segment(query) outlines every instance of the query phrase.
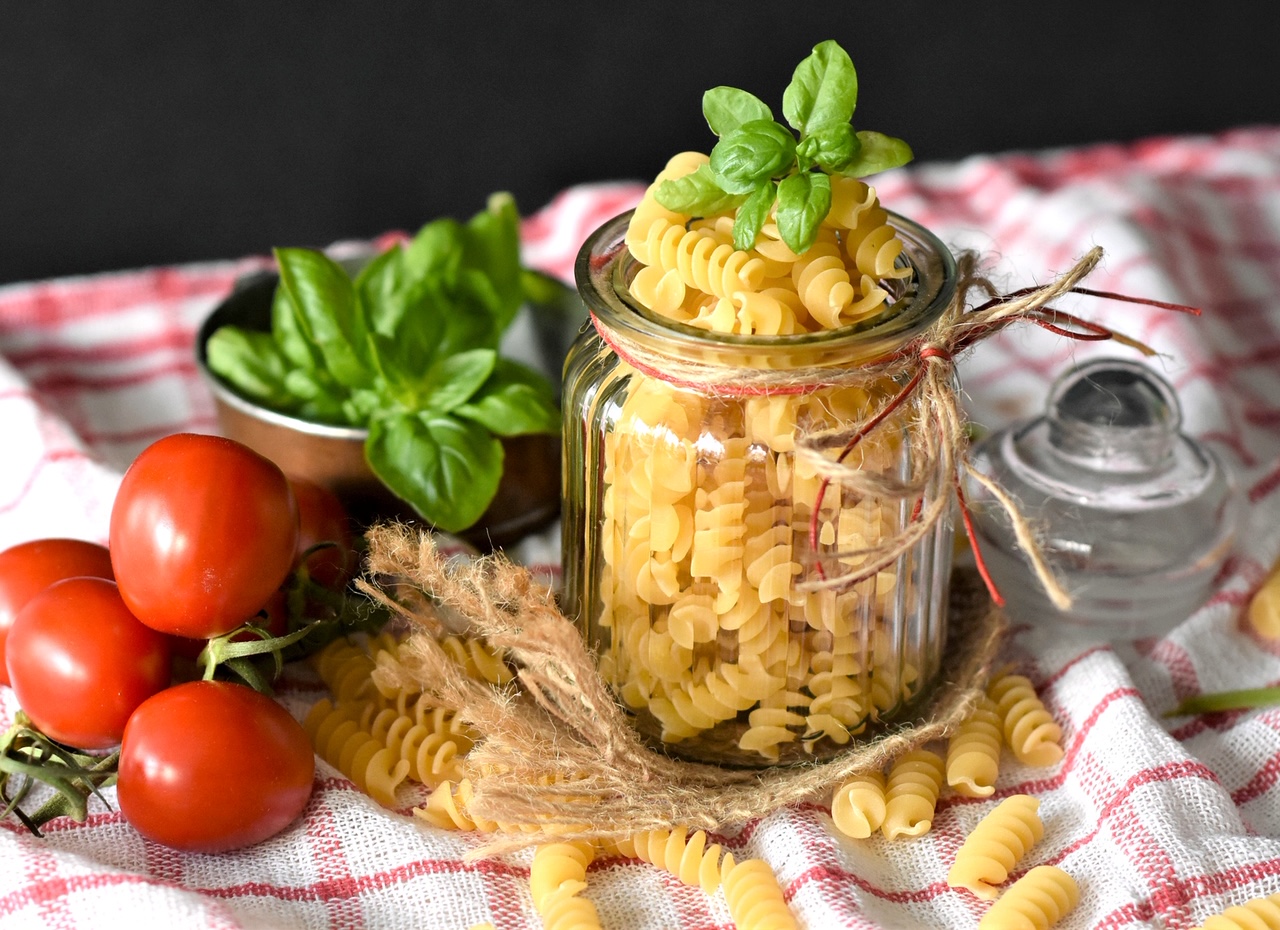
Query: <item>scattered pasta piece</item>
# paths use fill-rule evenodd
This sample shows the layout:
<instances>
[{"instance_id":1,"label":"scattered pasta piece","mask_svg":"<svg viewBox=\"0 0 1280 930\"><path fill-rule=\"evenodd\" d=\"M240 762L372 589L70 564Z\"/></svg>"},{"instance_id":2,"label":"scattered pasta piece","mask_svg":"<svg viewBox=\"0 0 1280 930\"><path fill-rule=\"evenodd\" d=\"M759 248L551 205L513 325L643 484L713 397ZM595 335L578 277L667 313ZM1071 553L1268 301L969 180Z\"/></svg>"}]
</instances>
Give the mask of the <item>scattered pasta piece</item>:
<instances>
[{"instance_id":1,"label":"scattered pasta piece","mask_svg":"<svg viewBox=\"0 0 1280 930\"><path fill-rule=\"evenodd\" d=\"M534 904L547 930L590 930L601 927L595 904L580 895L586 887L586 870L594 855L594 848L590 843L577 842L573 843L553 843L540 846L536 850L530 872L530 889Z\"/></svg>"},{"instance_id":2,"label":"scattered pasta piece","mask_svg":"<svg viewBox=\"0 0 1280 930\"><path fill-rule=\"evenodd\" d=\"M706 833L700 830L691 837L687 837L687 827L679 827L674 830L657 830L640 833L631 838L627 847L631 854L676 876L685 884L699 886L708 894L714 894L721 884L720 844L706 845Z\"/></svg>"},{"instance_id":3,"label":"scattered pasta piece","mask_svg":"<svg viewBox=\"0 0 1280 930\"><path fill-rule=\"evenodd\" d=\"M1033 868L1012 885L985 913L979 923L979 930L1047 930L1075 907L1079 900L1078 886L1071 876L1056 866L1042 865Z\"/></svg>"},{"instance_id":4,"label":"scattered pasta piece","mask_svg":"<svg viewBox=\"0 0 1280 930\"><path fill-rule=\"evenodd\" d=\"M761 859L749 859L737 864L731 854L725 853L721 871L721 881L730 915L738 927L747 930L798 930L798 926L786 903L781 886L771 867Z\"/></svg>"},{"instance_id":5,"label":"scattered pasta piece","mask_svg":"<svg viewBox=\"0 0 1280 930\"><path fill-rule=\"evenodd\" d=\"M847 836L855 838L866 838L882 827L886 814L885 777L881 772L871 771L853 777L835 790L832 801L831 814L836 827Z\"/></svg>"},{"instance_id":6,"label":"scattered pasta piece","mask_svg":"<svg viewBox=\"0 0 1280 930\"><path fill-rule=\"evenodd\" d=\"M980 699L974 711L960 726L949 742L946 767L947 784L959 794L968 797L989 797L993 792L999 769L999 759L1003 741L1002 730L1003 722L996 704L984 694Z\"/></svg>"},{"instance_id":7,"label":"scattered pasta piece","mask_svg":"<svg viewBox=\"0 0 1280 930\"><path fill-rule=\"evenodd\" d=\"M951 887L964 888L985 899L994 899L999 893L996 886L1004 883L1013 867L1043 835L1043 825L1038 813L1039 800L1026 795L1015 795L1004 800L985 816L969 835L957 852L946 881Z\"/></svg>"},{"instance_id":8,"label":"scattered pasta piece","mask_svg":"<svg viewBox=\"0 0 1280 930\"><path fill-rule=\"evenodd\" d=\"M1007 673L998 676L988 685L987 694L995 703L1002 722L1005 739L1017 759L1027 765L1046 767L1056 764L1063 756L1061 727L1055 722L1036 693L1030 681L1024 676Z\"/></svg>"},{"instance_id":9,"label":"scattered pasta piece","mask_svg":"<svg viewBox=\"0 0 1280 930\"><path fill-rule=\"evenodd\" d=\"M1193 930L1280 930L1280 893L1269 896L1257 898L1240 905L1229 907L1220 914L1212 916Z\"/></svg>"},{"instance_id":10,"label":"scattered pasta piece","mask_svg":"<svg viewBox=\"0 0 1280 930\"><path fill-rule=\"evenodd\" d=\"M926 749L917 749L905 753L894 762L888 778L886 793L886 815L881 827L884 836L889 839L920 836L930 829L944 776L944 762L938 754Z\"/></svg>"}]
</instances>

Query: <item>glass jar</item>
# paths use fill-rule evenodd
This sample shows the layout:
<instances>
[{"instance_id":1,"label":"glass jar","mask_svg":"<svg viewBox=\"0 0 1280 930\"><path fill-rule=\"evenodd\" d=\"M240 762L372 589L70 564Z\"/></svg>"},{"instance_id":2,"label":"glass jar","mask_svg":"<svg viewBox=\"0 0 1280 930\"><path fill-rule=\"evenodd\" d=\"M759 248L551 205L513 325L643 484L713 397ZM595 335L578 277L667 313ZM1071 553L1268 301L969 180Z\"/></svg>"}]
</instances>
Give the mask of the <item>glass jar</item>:
<instances>
[{"instance_id":1,"label":"glass jar","mask_svg":"<svg viewBox=\"0 0 1280 930\"><path fill-rule=\"evenodd\" d=\"M597 651L601 673L631 710L640 733L680 756L720 764L763 765L820 759L906 713L936 677L943 649L953 533L951 512L893 562L857 581L869 548L893 538L937 495L950 495L952 475L935 476L921 499L878 499L853 492L823 468L838 458L849 429L883 408L901 383L862 369L891 357L935 322L955 295L955 264L942 242L916 223L890 215L905 248L897 261L905 276L882 284L892 293L885 310L867 321L826 332L784 336L734 335L703 330L656 315L631 298L627 287L640 267L623 244L630 213L602 225L585 243L577 261L578 287L597 325L585 327L566 360L563 543L565 608ZM843 458L843 464L900 480L910 473L916 418L908 401ZM612 348L623 344L643 351L645 364Z\"/></svg>"},{"instance_id":2,"label":"glass jar","mask_svg":"<svg viewBox=\"0 0 1280 930\"><path fill-rule=\"evenodd\" d=\"M1073 601L1069 609L1058 609L1045 593L1020 545L1007 512L980 483L972 480L966 490L985 560L1007 603L1007 613L1012 620L1051 628L1059 635L1127 639L1163 635L1187 618L1210 596L1215 578L1232 549L1243 505L1230 471L1212 449L1181 432L1181 409L1173 386L1152 369L1132 360L1099 358L1065 372L1050 389L1044 413L991 434L973 447L974 469L994 480L1017 504L1020 513L1043 535L1043 556Z\"/></svg>"}]
</instances>

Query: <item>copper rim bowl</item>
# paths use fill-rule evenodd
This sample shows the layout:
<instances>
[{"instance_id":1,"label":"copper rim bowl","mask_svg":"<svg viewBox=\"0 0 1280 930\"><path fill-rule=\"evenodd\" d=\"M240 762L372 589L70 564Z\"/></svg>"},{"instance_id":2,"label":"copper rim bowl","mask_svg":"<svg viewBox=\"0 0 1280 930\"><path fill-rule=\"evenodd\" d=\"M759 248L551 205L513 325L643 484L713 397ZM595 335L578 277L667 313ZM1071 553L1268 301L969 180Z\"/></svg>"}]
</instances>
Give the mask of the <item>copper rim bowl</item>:
<instances>
[{"instance_id":1,"label":"copper rim bowl","mask_svg":"<svg viewBox=\"0 0 1280 930\"><path fill-rule=\"evenodd\" d=\"M269 332L271 305L278 277L275 273L259 273L242 280L201 325L196 338L196 361L214 399L220 433L247 445L275 462L286 474L314 481L334 491L361 527L385 518L422 522L411 506L388 490L367 465L363 451L368 429L313 422L269 409L241 395L207 367L206 344L212 333L225 324ZM555 520L560 510L560 438L551 434L504 438L504 474L493 502L474 526L458 535L483 549L507 545ZM547 303L526 303L504 342L504 355L509 345L518 347L520 359L546 374L558 390L565 351L587 314L575 291L548 277L548 290L556 296Z\"/></svg>"}]
</instances>

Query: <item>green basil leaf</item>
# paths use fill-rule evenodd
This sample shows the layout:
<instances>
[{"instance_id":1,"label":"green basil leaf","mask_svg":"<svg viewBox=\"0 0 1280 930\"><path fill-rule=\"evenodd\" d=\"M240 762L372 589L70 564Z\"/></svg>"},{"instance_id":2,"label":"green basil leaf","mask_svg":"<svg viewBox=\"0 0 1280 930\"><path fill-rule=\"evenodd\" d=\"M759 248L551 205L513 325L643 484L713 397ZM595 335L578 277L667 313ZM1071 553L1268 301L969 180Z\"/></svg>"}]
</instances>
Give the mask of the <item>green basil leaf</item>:
<instances>
[{"instance_id":1,"label":"green basil leaf","mask_svg":"<svg viewBox=\"0 0 1280 930\"><path fill-rule=\"evenodd\" d=\"M319 349L330 373L339 383L351 387L367 385L371 381L372 373L363 354L366 349L368 329L352 283L345 270L322 253L313 249L275 249L283 284L298 311L301 327Z\"/></svg>"},{"instance_id":2,"label":"green basil leaf","mask_svg":"<svg viewBox=\"0 0 1280 930\"><path fill-rule=\"evenodd\" d=\"M802 134L830 124L850 122L856 105L858 87L855 69L847 52L833 40L827 40L814 47L812 54L801 61L794 71L792 80L783 94L783 113L789 124Z\"/></svg>"},{"instance_id":3,"label":"green basil leaf","mask_svg":"<svg viewBox=\"0 0 1280 930\"><path fill-rule=\"evenodd\" d=\"M300 417L320 422L345 425L360 425L348 419L344 404L348 392L322 370L310 371L303 369L292 369L285 374L285 387L297 400L297 413Z\"/></svg>"},{"instance_id":4,"label":"green basil leaf","mask_svg":"<svg viewBox=\"0 0 1280 930\"><path fill-rule=\"evenodd\" d=\"M826 174L807 172L786 177L778 186L776 219L781 237L788 247L798 254L806 252L816 238L821 223L829 211L831 202L830 179Z\"/></svg>"},{"instance_id":5,"label":"green basil leaf","mask_svg":"<svg viewBox=\"0 0 1280 930\"><path fill-rule=\"evenodd\" d=\"M371 424L365 447L366 458L372 470L386 486L412 506L425 519L445 532L458 532L474 524L492 501L502 475L503 453L502 443L480 424L448 416L401 414L376 418Z\"/></svg>"},{"instance_id":6,"label":"green basil leaf","mask_svg":"<svg viewBox=\"0 0 1280 930\"><path fill-rule=\"evenodd\" d=\"M768 219L777 194L777 185L771 180L767 180L748 197L738 210L733 225L733 238L735 248L745 251L754 247L756 240L761 228Z\"/></svg>"},{"instance_id":7,"label":"green basil leaf","mask_svg":"<svg viewBox=\"0 0 1280 930\"><path fill-rule=\"evenodd\" d=\"M773 120L773 114L769 107L753 94L737 88L725 86L719 86L704 92L702 106L704 116L714 135L721 136L738 128L744 123L756 120Z\"/></svg>"},{"instance_id":8,"label":"green basil leaf","mask_svg":"<svg viewBox=\"0 0 1280 930\"><path fill-rule=\"evenodd\" d=\"M355 290L371 329L385 335L392 335L405 309L402 293L405 284L402 263L402 248L397 244L374 257L361 269L355 280Z\"/></svg>"},{"instance_id":9,"label":"green basil leaf","mask_svg":"<svg viewBox=\"0 0 1280 930\"><path fill-rule=\"evenodd\" d=\"M477 422L496 435L511 436L534 433L557 433L560 429L560 415L555 403L553 387L547 379L537 372L511 360L499 358L491 376L474 398L454 409L452 414Z\"/></svg>"},{"instance_id":10,"label":"green basil leaf","mask_svg":"<svg viewBox=\"0 0 1280 930\"><path fill-rule=\"evenodd\" d=\"M222 326L212 334L206 343L206 358L209 369L231 384L239 393L268 407L287 412L293 407L294 399L285 387L284 379L288 364L271 334L228 326Z\"/></svg>"},{"instance_id":11,"label":"green basil leaf","mask_svg":"<svg viewBox=\"0 0 1280 930\"><path fill-rule=\"evenodd\" d=\"M806 159L829 173L840 173L859 153L861 144L849 123L837 123L825 126L806 136L797 146L797 156L803 165Z\"/></svg>"},{"instance_id":12,"label":"green basil leaf","mask_svg":"<svg viewBox=\"0 0 1280 930\"><path fill-rule=\"evenodd\" d=\"M854 159L838 172L856 178L902 166L911 161L913 157L913 152L907 143L900 139L871 131L858 131L856 135L860 145L860 150Z\"/></svg>"},{"instance_id":13,"label":"green basil leaf","mask_svg":"<svg viewBox=\"0 0 1280 930\"><path fill-rule=\"evenodd\" d=\"M565 285L558 279L546 273L528 269L522 269L521 280L523 295L523 301L539 306L549 306L558 304L563 298L565 291Z\"/></svg>"},{"instance_id":14,"label":"green basil leaf","mask_svg":"<svg viewBox=\"0 0 1280 930\"><path fill-rule=\"evenodd\" d=\"M351 391L349 395L342 403L342 408L345 420L352 425L367 425L375 415L387 407L387 402L383 394L377 390L359 388Z\"/></svg>"},{"instance_id":15,"label":"green basil leaf","mask_svg":"<svg viewBox=\"0 0 1280 930\"><path fill-rule=\"evenodd\" d=\"M445 414L471 398L489 378L495 368L497 353L494 349L481 348L441 358L428 369L418 388L419 402L418 407L423 413Z\"/></svg>"},{"instance_id":16,"label":"green basil leaf","mask_svg":"<svg viewBox=\"0 0 1280 930\"><path fill-rule=\"evenodd\" d=\"M704 163L691 173L679 178L664 180L655 192L655 198L661 205L674 212L691 216L705 216L727 211L742 202L741 195L727 193L720 186L709 166Z\"/></svg>"},{"instance_id":17,"label":"green basil leaf","mask_svg":"<svg viewBox=\"0 0 1280 930\"><path fill-rule=\"evenodd\" d=\"M321 366L323 361L318 349L303 328L301 322L301 315L287 289L282 285L278 285L274 291L271 314L272 318L272 335L283 356L295 367L315 369Z\"/></svg>"},{"instance_id":18,"label":"green basil leaf","mask_svg":"<svg viewBox=\"0 0 1280 930\"><path fill-rule=\"evenodd\" d=\"M462 227L457 221L447 217L434 220L424 225L404 249L402 259L404 274L410 280L433 278L451 283L462 261L463 254Z\"/></svg>"},{"instance_id":19,"label":"green basil leaf","mask_svg":"<svg viewBox=\"0 0 1280 930\"><path fill-rule=\"evenodd\" d=\"M786 128L772 120L752 120L722 137L711 152L709 166L721 188L730 194L749 194L767 179L784 173L794 164L796 140Z\"/></svg>"},{"instance_id":20,"label":"green basil leaf","mask_svg":"<svg viewBox=\"0 0 1280 930\"><path fill-rule=\"evenodd\" d=\"M509 301L501 294L488 274L476 269L465 268L460 271L454 291L454 299L464 308L462 312L485 321L485 326L478 330L488 333L479 344L496 347L501 333L509 322L503 320L509 308Z\"/></svg>"},{"instance_id":21,"label":"green basil leaf","mask_svg":"<svg viewBox=\"0 0 1280 930\"><path fill-rule=\"evenodd\" d=\"M472 279L479 277L485 281L485 305L493 317L496 338L510 323L520 308L523 298L521 275L519 230L520 220L513 196L506 192L498 192L489 197L486 208L471 218L463 229L463 267Z\"/></svg>"},{"instance_id":22,"label":"green basil leaf","mask_svg":"<svg viewBox=\"0 0 1280 930\"><path fill-rule=\"evenodd\" d=\"M445 327L444 314L440 312L438 299L431 289L432 282L420 281L398 294L396 300L403 304L403 310L394 332L388 335L376 331L370 333L371 355L376 362L377 372L396 394L411 393L426 369L440 356L441 342Z\"/></svg>"}]
</instances>

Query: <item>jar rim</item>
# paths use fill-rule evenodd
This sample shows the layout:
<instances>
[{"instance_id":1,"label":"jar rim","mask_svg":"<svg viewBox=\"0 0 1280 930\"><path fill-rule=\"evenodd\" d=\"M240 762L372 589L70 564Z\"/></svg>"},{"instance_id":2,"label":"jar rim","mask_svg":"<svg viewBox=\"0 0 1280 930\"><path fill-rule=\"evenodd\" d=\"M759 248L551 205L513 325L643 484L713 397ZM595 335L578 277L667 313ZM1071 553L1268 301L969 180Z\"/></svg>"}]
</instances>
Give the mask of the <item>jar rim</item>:
<instances>
[{"instance_id":1,"label":"jar rim","mask_svg":"<svg viewBox=\"0 0 1280 930\"><path fill-rule=\"evenodd\" d=\"M930 230L905 216L885 210L904 247L898 261L905 260L915 272L907 279L883 282L899 292L872 318L834 329L785 335L734 334L711 331L666 318L643 307L629 293L628 282L640 265L623 242L634 210L629 210L606 221L588 236L576 257L575 276L578 288L591 313L609 328L620 331L628 337L645 341L658 334L672 350L719 348L735 352L781 350L821 351L848 349L865 361L890 354L931 326L951 303L956 291L956 260L946 245Z\"/></svg>"}]
</instances>

